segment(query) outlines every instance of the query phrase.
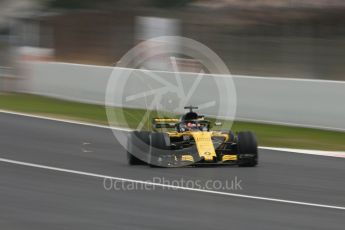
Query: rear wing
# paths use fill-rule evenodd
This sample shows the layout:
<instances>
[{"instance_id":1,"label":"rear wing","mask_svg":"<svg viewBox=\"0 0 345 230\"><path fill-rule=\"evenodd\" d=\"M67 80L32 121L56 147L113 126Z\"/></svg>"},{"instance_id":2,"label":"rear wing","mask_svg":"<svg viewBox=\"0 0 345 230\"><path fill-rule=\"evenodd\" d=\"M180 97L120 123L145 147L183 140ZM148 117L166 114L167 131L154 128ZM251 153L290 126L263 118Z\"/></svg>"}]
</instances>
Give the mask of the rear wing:
<instances>
[{"instance_id":1,"label":"rear wing","mask_svg":"<svg viewBox=\"0 0 345 230\"><path fill-rule=\"evenodd\" d=\"M153 118L152 125L153 123L153 128L175 128L177 123L181 122L180 121L179 119L175 118Z\"/></svg>"}]
</instances>

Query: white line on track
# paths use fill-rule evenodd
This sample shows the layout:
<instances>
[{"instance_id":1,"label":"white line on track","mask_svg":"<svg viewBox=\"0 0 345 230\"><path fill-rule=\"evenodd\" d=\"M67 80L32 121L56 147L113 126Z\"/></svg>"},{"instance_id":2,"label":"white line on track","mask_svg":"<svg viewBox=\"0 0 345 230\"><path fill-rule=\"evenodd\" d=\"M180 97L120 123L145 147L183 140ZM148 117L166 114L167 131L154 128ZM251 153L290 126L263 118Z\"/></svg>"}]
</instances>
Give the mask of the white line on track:
<instances>
[{"instance_id":1,"label":"white line on track","mask_svg":"<svg viewBox=\"0 0 345 230\"><path fill-rule=\"evenodd\" d=\"M55 118L44 116L30 114L11 111L5 110L0 110L0 113L10 114L15 115L28 117L47 120L72 124L87 126L101 128L106 129L110 129L122 131L132 131L129 129L117 127L112 127L104 125L100 125L86 122L83 122L71 120ZM334 157L345 158L345 152L327 151L311 150L299 149L281 148L277 148L260 146L259 148L262 149L287 152L304 154L315 155Z\"/></svg>"},{"instance_id":2,"label":"white line on track","mask_svg":"<svg viewBox=\"0 0 345 230\"><path fill-rule=\"evenodd\" d=\"M341 210L345 210L345 207L339 206L321 204L288 200L265 197L255 196L240 194L217 191L201 189L170 185L157 183L146 181L124 178L111 176L93 173L74 170L55 167L38 164L31 163L20 161L13 160L4 158L0 158L0 162L3 162L18 165L31 167L53 171L73 174L92 177L105 179L104 178L133 183L160 187L163 188L168 188L178 190L206 193L210 194L227 196L243 198L258 200L276 202L280 203L293 204L297 205L314 207Z\"/></svg>"},{"instance_id":3,"label":"white line on track","mask_svg":"<svg viewBox=\"0 0 345 230\"><path fill-rule=\"evenodd\" d=\"M62 122L71 124L75 124L80 125L94 127L106 129L110 129L122 131L130 131L130 129L123 128L117 127L112 127L104 125L100 125L86 122L82 122L78 121L65 119L55 118L45 116L29 114L27 113L23 113L5 110L0 110L0 114L1 113L16 115L21 116L34 118L47 120L51 121Z\"/></svg>"},{"instance_id":4,"label":"white line on track","mask_svg":"<svg viewBox=\"0 0 345 230\"><path fill-rule=\"evenodd\" d=\"M345 158L345 152L335 151L329 151L313 150L301 149L285 148L267 147L260 147L260 149L267 150L280 151L294 153L302 154L315 155L324 156L341 158Z\"/></svg>"}]
</instances>

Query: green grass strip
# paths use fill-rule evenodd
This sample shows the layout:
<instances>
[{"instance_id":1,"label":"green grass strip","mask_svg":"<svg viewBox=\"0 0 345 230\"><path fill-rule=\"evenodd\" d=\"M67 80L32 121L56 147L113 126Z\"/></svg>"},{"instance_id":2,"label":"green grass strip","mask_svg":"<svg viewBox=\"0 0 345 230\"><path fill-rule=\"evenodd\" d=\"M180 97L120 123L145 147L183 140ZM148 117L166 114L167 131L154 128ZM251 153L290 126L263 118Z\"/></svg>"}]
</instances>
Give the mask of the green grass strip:
<instances>
[{"instance_id":1,"label":"green grass strip","mask_svg":"<svg viewBox=\"0 0 345 230\"><path fill-rule=\"evenodd\" d=\"M243 130L250 130L256 133L260 146L280 147L325 150L345 151L345 132L330 131L315 129L257 123L235 121L232 128L236 132ZM108 124L107 120L106 111L104 106L81 103L62 100L46 97L27 94L17 94L12 93L8 94L0 94L0 109L33 114L47 116L57 118L61 118L94 123L99 124ZM137 126L146 111L139 109L115 109L115 112L123 112L127 120L118 120L114 123L118 126L133 128ZM150 118L155 117L156 113L151 113ZM145 124L145 128L149 127L149 124Z\"/></svg>"}]
</instances>

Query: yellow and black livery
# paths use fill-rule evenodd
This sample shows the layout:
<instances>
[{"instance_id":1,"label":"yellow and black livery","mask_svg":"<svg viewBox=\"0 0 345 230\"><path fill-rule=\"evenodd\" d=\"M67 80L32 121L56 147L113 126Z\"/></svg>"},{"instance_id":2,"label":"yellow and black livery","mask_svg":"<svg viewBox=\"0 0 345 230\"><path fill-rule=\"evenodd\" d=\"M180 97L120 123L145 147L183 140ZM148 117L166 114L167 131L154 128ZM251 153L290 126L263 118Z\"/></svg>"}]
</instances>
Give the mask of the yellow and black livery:
<instances>
[{"instance_id":1,"label":"yellow and black livery","mask_svg":"<svg viewBox=\"0 0 345 230\"><path fill-rule=\"evenodd\" d=\"M192 165L210 165L214 164L225 165L235 165L251 167L256 166L258 162L258 157L257 142L254 134L248 131L236 133L237 135L230 131L211 131L211 122L207 120L193 111L198 107L189 106L184 108L190 110L186 114L182 115L180 119L174 118L154 118L152 122L153 127L153 131L134 131L128 134L127 156L130 165L143 164L148 164L152 166L165 167L178 167Z\"/></svg>"}]
</instances>

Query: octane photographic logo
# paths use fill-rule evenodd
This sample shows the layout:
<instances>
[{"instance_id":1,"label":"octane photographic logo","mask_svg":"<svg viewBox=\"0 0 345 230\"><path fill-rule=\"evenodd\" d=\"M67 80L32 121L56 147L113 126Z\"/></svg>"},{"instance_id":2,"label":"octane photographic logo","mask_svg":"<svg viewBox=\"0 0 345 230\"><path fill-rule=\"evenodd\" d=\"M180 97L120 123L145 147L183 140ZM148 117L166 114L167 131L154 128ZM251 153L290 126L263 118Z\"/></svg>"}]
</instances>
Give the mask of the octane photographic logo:
<instances>
[{"instance_id":1,"label":"octane photographic logo","mask_svg":"<svg viewBox=\"0 0 345 230\"><path fill-rule=\"evenodd\" d=\"M163 177L153 177L152 180L147 180L138 182L136 181L129 182L129 181L116 180L114 179L105 177L103 180L103 188L108 191L134 191L139 190L152 191L157 189L170 190L177 190L185 188L197 190L220 191L238 191L243 190L243 181L236 176L230 179L224 180L198 180L200 179L192 180L188 180L183 178L171 180L167 178Z\"/></svg>"},{"instance_id":2,"label":"octane photographic logo","mask_svg":"<svg viewBox=\"0 0 345 230\"><path fill-rule=\"evenodd\" d=\"M229 70L219 56L206 46L192 39L176 36L164 36L150 39L140 43L125 54L113 69L107 85L105 103L109 126L129 128L139 131L152 131L152 118L165 118L183 114L187 112L183 107L192 105L198 107L197 113L210 118L214 121L221 119L226 119L230 122L223 122L218 129L226 131L230 131L236 111L236 92L233 80ZM142 138L133 137L142 144L132 147L128 141L128 132L113 129L113 134L122 146L133 155L146 162L156 162L154 158L158 157L154 154L148 154L144 152L159 152L163 155L168 155L170 150L164 149L157 149ZM193 67L193 72L189 71ZM174 165L164 165L170 167ZM193 162L184 162L188 164Z\"/></svg>"}]
</instances>

